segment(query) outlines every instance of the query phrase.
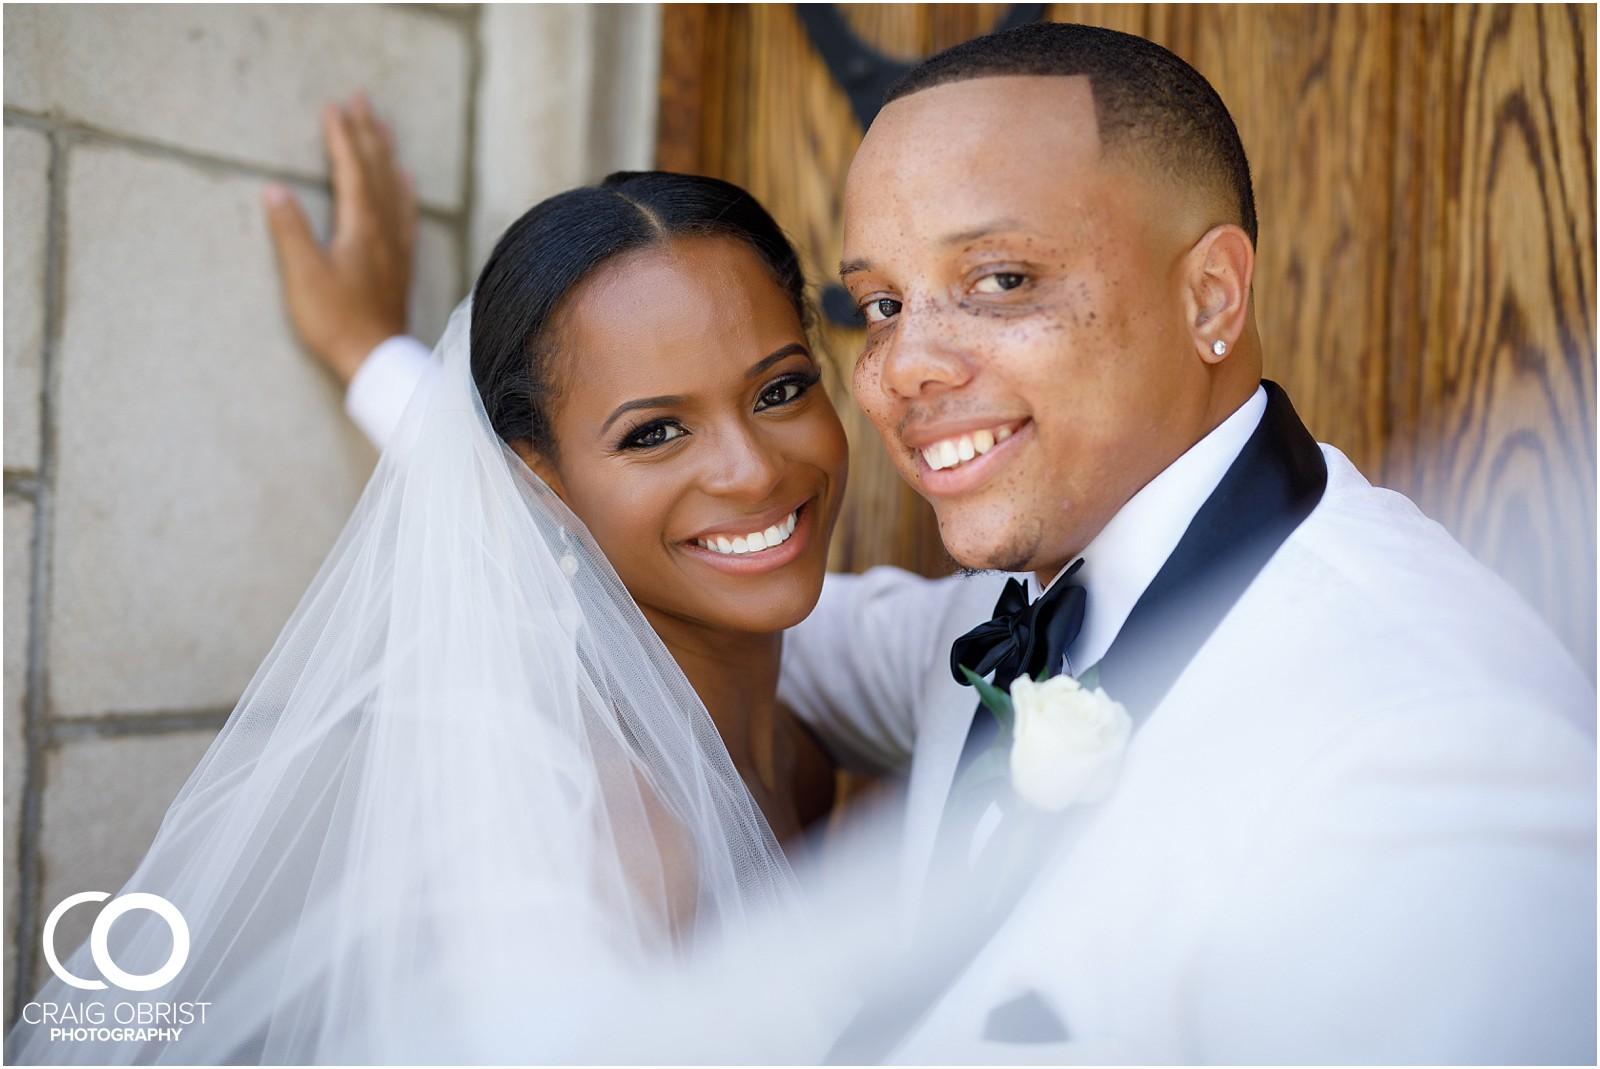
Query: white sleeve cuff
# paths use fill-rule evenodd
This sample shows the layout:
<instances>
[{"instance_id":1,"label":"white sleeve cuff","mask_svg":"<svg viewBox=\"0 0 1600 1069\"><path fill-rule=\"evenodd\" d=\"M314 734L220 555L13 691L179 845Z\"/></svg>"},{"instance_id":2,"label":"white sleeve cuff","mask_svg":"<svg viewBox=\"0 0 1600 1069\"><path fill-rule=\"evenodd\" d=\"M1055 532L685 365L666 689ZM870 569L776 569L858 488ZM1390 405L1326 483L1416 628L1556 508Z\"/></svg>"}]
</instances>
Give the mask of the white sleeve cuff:
<instances>
[{"instance_id":1,"label":"white sleeve cuff","mask_svg":"<svg viewBox=\"0 0 1600 1069\"><path fill-rule=\"evenodd\" d=\"M374 348L352 377L345 396L345 412L380 452L391 438L414 392L429 371L431 351L416 338L400 335L389 338Z\"/></svg>"}]
</instances>

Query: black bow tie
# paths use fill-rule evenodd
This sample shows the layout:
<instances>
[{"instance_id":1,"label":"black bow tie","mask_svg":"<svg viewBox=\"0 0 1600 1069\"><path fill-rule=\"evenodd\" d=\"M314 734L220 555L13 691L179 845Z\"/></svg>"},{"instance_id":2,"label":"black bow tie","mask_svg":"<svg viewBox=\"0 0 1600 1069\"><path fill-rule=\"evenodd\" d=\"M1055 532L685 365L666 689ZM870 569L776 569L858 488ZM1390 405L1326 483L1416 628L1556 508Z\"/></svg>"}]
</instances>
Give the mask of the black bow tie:
<instances>
[{"instance_id":1,"label":"black bow tie","mask_svg":"<svg viewBox=\"0 0 1600 1069\"><path fill-rule=\"evenodd\" d=\"M1037 676L1041 670L1058 671L1066 651L1081 629L1085 610L1086 588L1068 581L1084 562L1080 558L1036 601L1029 605L1025 586L1015 578L1007 581L991 620L977 626L956 640L951 649L951 670L958 683L969 685L961 667L965 666L981 677L994 673L994 685L1005 690L1019 675Z\"/></svg>"}]
</instances>

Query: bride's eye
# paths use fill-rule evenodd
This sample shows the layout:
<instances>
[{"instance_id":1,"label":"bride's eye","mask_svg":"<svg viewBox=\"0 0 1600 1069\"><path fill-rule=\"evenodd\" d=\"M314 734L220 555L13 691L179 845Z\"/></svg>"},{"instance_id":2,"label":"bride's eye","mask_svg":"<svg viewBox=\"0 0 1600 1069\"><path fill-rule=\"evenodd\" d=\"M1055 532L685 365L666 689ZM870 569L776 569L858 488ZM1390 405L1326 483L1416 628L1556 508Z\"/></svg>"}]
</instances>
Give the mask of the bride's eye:
<instances>
[{"instance_id":1,"label":"bride's eye","mask_svg":"<svg viewBox=\"0 0 1600 1069\"><path fill-rule=\"evenodd\" d=\"M760 411L789 403L797 399L818 382L821 377L816 373L790 375L773 383L764 389L757 398L756 411Z\"/></svg>"},{"instance_id":2,"label":"bride's eye","mask_svg":"<svg viewBox=\"0 0 1600 1069\"><path fill-rule=\"evenodd\" d=\"M625 450L651 449L683 436L687 433L680 425L670 421L658 420L646 424L627 433L620 442L620 448Z\"/></svg>"},{"instance_id":3,"label":"bride's eye","mask_svg":"<svg viewBox=\"0 0 1600 1069\"><path fill-rule=\"evenodd\" d=\"M996 294L1017 288L1026 281L1025 276L1019 273L1011 272L996 272L980 279L973 288L975 292L986 294Z\"/></svg>"},{"instance_id":4,"label":"bride's eye","mask_svg":"<svg viewBox=\"0 0 1600 1069\"><path fill-rule=\"evenodd\" d=\"M861 313L869 323L881 322L898 315L902 307L902 302L891 298L875 298L864 303L861 308Z\"/></svg>"}]
</instances>

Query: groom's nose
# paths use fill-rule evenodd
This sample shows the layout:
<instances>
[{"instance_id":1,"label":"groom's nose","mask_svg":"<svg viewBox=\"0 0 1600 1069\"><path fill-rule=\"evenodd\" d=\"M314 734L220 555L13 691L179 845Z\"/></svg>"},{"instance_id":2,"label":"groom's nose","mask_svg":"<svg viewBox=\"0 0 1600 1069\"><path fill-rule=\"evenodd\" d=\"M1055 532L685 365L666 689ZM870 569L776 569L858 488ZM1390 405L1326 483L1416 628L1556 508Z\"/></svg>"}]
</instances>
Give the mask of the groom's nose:
<instances>
[{"instance_id":1,"label":"groom's nose","mask_svg":"<svg viewBox=\"0 0 1600 1069\"><path fill-rule=\"evenodd\" d=\"M971 377L971 364L958 343L958 336L949 317L909 306L903 312L888 343L880 369L882 391L894 398L913 400L939 390L961 385Z\"/></svg>"}]
</instances>

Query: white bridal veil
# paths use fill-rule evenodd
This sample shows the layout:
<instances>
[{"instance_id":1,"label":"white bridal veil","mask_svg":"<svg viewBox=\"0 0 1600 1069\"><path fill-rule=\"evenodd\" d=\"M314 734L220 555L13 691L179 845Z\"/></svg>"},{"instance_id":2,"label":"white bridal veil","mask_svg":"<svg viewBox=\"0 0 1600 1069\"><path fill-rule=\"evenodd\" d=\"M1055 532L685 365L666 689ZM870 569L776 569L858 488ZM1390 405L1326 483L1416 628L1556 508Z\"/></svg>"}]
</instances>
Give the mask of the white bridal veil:
<instances>
[{"instance_id":1,"label":"white bridal veil","mask_svg":"<svg viewBox=\"0 0 1600 1069\"><path fill-rule=\"evenodd\" d=\"M218 737L173 804L148 854L121 893L150 892L171 901L187 922L191 949L175 980L156 990L79 990L53 979L35 1003L103 1006L102 1026L53 1034L51 1024L19 1024L6 1043L10 1062L326 1062L587 1060L596 1029L624 1017L596 999L620 978L663 975L688 947L714 936L733 947L756 915L795 904L794 878L695 694L582 526L493 433L470 376L470 305L463 302L444 331L440 380L415 401L336 546ZM173 957L173 932L157 914L134 909L110 926L109 955L125 973L152 973ZM139 1003L190 1007L180 1035L138 1039ZM64 963L71 976L99 977L88 944Z\"/></svg>"}]
</instances>

